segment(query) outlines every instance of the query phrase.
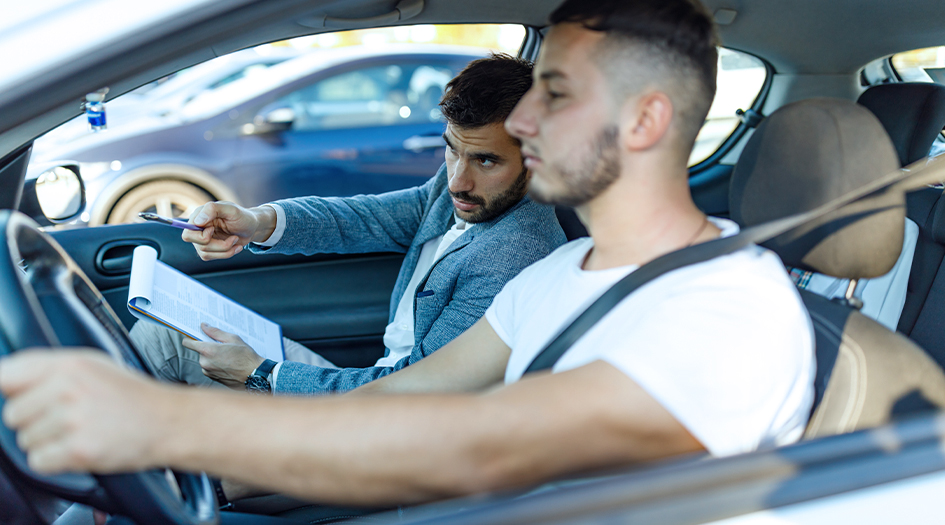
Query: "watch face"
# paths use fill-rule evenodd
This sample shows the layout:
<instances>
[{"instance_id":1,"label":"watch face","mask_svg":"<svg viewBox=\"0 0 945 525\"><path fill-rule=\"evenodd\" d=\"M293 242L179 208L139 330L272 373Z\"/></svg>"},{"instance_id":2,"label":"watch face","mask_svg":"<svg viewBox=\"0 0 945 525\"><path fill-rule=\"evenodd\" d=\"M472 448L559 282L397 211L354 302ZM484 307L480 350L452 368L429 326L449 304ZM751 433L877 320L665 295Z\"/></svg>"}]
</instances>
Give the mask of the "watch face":
<instances>
[{"instance_id":1,"label":"watch face","mask_svg":"<svg viewBox=\"0 0 945 525\"><path fill-rule=\"evenodd\" d=\"M265 377L261 377L256 375L253 375L246 379L245 386L247 391L250 392L260 394L267 394L271 393L271 387L269 382Z\"/></svg>"}]
</instances>

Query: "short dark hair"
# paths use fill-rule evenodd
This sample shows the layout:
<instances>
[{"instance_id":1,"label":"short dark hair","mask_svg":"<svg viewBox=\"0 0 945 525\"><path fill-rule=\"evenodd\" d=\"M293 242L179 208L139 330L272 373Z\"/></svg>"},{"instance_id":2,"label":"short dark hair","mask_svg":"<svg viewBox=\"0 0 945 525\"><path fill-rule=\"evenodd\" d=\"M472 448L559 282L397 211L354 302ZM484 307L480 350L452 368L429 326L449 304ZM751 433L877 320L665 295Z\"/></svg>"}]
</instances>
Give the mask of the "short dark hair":
<instances>
[{"instance_id":1,"label":"short dark hair","mask_svg":"<svg viewBox=\"0 0 945 525\"><path fill-rule=\"evenodd\" d=\"M566 0L549 16L552 24L571 22L580 24L588 29L605 33L601 46L604 63L602 69L606 75L621 84L640 86L646 79L628 77L663 77L654 80L676 91L681 118L681 129L685 138L694 140L707 114L715 94L719 43L712 17L698 0ZM620 67L621 51L627 51L646 68L646 76Z\"/></svg>"},{"instance_id":2,"label":"short dark hair","mask_svg":"<svg viewBox=\"0 0 945 525\"><path fill-rule=\"evenodd\" d=\"M470 62L460 73L447 84L440 105L442 113L450 124L463 128L472 129L505 121L519 101L531 87L533 66L531 62L505 54L494 53L490 56Z\"/></svg>"}]
</instances>

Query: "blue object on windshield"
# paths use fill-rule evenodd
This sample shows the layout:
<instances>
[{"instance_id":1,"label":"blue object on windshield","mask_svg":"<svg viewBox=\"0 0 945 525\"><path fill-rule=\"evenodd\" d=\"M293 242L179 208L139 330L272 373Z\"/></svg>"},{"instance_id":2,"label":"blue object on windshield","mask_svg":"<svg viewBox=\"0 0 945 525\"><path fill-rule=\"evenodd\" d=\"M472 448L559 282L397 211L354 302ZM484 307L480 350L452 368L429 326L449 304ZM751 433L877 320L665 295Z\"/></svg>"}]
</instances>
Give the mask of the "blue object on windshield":
<instances>
[{"instance_id":1,"label":"blue object on windshield","mask_svg":"<svg viewBox=\"0 0 945 525\"><path fill-rule=\"evenodd\" d=\"M87 118L91 131L95 132L103 130L107 128L104 99L108 89L107 87L96 92L87 94L85 108Z\"/></svg>"}]
</instances>

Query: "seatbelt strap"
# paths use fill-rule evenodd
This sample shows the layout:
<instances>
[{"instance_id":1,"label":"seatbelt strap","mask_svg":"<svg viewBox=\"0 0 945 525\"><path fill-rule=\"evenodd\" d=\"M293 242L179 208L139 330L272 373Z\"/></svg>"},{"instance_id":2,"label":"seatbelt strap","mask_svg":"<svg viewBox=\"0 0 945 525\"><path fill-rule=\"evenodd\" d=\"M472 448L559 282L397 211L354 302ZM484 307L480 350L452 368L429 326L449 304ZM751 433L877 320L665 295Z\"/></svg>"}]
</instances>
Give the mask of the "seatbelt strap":
<instances>
[{"instance_id":1,"label":"seatbelt strap","mask_svg":"<svg viewBox=\"0 0 945 525\"><path fill-rule=\"evenodd\" d=\"M898 170L858 190L851 192L813 210L762 224L746 229L733 236L717 239L678 250L659 257L645 264L616 283L594 302L537 354L524 373L529 373L550 369L571 346L612 309L631 293L668 272L734 252L753 244L760 244L861 199L882 194L888 191L908 192L945 176L945 162L932 161L920 166L922 160L908 167ZM888 207L861 212L855 220L886 211Z\"/></svg>"}]
</instances>

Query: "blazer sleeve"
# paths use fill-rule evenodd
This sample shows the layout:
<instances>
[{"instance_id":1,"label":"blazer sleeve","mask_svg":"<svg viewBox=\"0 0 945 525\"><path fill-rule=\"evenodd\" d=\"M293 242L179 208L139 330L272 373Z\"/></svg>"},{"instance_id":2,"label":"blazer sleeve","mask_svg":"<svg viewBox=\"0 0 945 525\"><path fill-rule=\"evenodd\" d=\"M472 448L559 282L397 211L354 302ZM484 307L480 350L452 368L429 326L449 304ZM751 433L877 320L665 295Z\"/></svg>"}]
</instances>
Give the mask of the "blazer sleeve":
<instances>
[{"instance_id":1,"label":"blazer sleeve","mask_svg":"<svg viewBox=\"0 0 945 525\"><path fill-rule=\"evenodd\" d=\"M285 361L280 368L274 390L275 394L290 396L311 396L342 393L348 391L392 373L407 365L409 357L405 357L393 367L344 368L340 369L322 368L302 363Z\"/></svg>"},{"instance_id":2,"label":"blazer sleeve","mask_svg":"<svg viewBox=\"0 0 945 525\"><path fill-rule=\"evenodd\" d=\"M304 197L275 201L286 213L286 230L281 240L269 249L251 243L248 248L255 253L307 254L330 253L407 252L420 227L422 217L435 187L445 179L445 165L437 174L422 186L375 195L361 195L350 197Z\"/></svg>"}]
</instances>

